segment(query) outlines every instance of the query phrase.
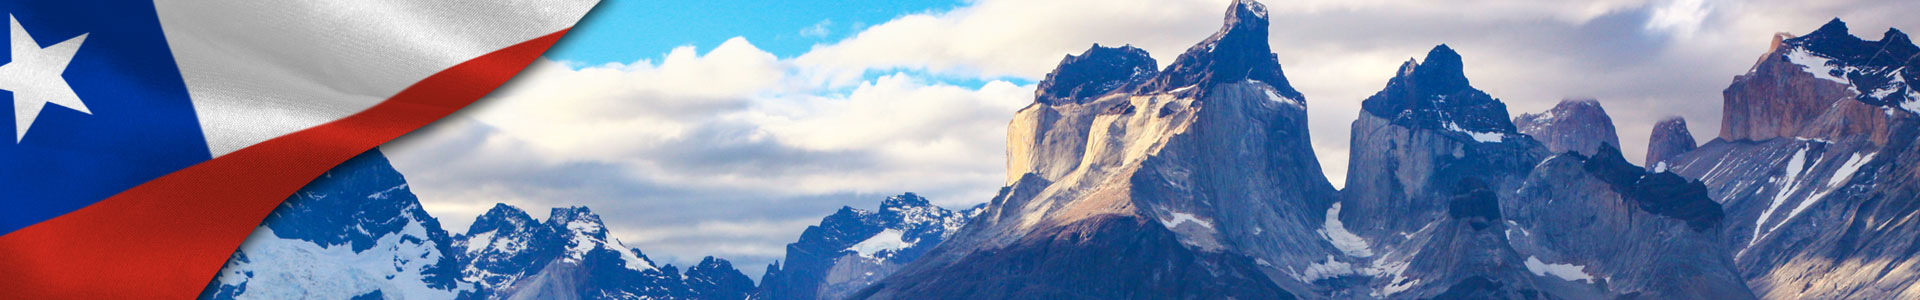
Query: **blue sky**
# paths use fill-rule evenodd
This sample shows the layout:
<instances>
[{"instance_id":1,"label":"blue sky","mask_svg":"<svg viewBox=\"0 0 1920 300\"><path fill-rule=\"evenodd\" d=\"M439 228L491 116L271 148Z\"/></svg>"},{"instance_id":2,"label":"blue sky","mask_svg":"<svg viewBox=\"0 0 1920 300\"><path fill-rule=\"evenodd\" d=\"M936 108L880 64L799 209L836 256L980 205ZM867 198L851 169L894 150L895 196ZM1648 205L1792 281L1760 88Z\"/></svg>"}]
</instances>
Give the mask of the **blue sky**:
<instances>
[{"instance_id":1,"label":"blue sky","mask_svg":"<svg viewBox=\"0 0 1920 300\"><path fill-rule=\"evenodd\" d=\"M694 46L699 49L712 49L732 37L744 37L763 50L783 58L796 56L805 52L816 44L840 39L869 26L911 13L949 10L965 3L955 0L869 0L801 1L745 0L716 1L694 0L603 0L566 38L546 55L551 59L590 65L609 63L628 63L643 59L657 58L675 47ZM817 26L825 31L809 31Z\"/></svg>"}]
</instances>

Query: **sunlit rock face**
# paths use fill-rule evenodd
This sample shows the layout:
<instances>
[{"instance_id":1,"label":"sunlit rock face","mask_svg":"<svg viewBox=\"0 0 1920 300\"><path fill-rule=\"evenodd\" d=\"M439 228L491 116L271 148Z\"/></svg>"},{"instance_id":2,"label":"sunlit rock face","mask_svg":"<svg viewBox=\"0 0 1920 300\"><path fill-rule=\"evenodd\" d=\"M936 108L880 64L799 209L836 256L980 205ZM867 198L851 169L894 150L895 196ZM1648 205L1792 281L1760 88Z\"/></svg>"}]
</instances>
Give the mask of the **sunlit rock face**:
<instances>
[{"instance_id":1,"label":"sunlit rock face","mask_svg":"<svg viewBox=\"0 0 1920 300\"><path fill-rule=\"evenodd\" d=\"M1304 99L1288 83L1267 43L1267 8L1255 1L1238 1L1230 4L1223 29L1188 50L1161 72L1142 72L1123 67L1080 67L1087 62L1152 62L1140 51L1099 47L1066 59L1043 86L1089 86L1109 92L1088 98L1072 92L1086 88L1043 89L1035 103L1019 112L1010 126L1008 185L965 229L918 261L859 294L855 298L1048 299L1052 298L1175 299L1191 298L1288 299L1314 290L1302 277L1304 267L1340 250L1316 234L1335 191L1322 175L1309 143ZM1070 83L1063 78L1098 78L1105 82ZM1073 75L1087 71L1110 72L1096 75Z\"/></svg>"},{"instance_id":2,"label":"sunlit rock face","mask_svg":"<svg viewBox=\"0 0 1920 300\"><path fill-rule=\"evenodd\" d=\"M1739 76L1727 92L1725 128L1719 138L1665 161L1678 174L1703 181L1716 201L1725 205L1724 242L1749 285L1760 297L1770 299L1887 299L1920 297L1914 254L1920 234L1919 207L1912 199L1920 198L1920 170L1914 167L1920 160L1913 143L1920 128L1914 117L1916 95L1907 83L1914 79L1916 46L1901 32L1890 29L1880 41L1867 41L1849 34L1845 24L1836 20L1803 37L1778 35L1774 44L1749 73Z\"/></svg>"}]
</instances>

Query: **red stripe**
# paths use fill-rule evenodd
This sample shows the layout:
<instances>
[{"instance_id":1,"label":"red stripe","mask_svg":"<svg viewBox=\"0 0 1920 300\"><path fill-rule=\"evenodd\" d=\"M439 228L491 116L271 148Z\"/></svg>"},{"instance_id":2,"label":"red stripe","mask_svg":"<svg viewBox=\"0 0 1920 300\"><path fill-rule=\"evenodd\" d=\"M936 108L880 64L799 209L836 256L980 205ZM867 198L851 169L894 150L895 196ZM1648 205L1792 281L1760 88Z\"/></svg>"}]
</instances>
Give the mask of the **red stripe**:
<instances>
[{"instance_id":1,"label":"red stripe","mask_svg":"<svg viewBox=\"0 0 1920 300\"><path fill-rule=\"evenodd\" d=\"M162 177L85 208L0 237L0 299L189 299L197 296L241 243L280 202L328 169L356 155L440 119L480 99L524 69L568 31L563 30L472 59L420 81L386 101L352 116L257 144Z\"/></svg>"}]
</instances>

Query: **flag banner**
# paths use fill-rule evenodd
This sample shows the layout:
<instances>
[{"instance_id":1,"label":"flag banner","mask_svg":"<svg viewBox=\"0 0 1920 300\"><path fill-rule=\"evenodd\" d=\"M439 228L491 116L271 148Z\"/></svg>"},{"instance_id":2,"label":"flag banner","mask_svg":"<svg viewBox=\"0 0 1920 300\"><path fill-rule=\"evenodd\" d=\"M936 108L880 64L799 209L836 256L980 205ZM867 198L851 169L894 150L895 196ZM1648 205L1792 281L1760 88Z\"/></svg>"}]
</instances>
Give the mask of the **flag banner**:
<instances>
[{"instance_id":1,"label":"flag banner","mask_svg":"<svg viewBox=\"0 0 1920 300\"><path fill-rule=\"evenodd\" d=\"M0 64L0 98L14 103L9 125L15 140L0 143L0 274L0 299L181 299L196 296L245 237L283 199L336 164L439 119L490 93L540 56L596 4L598 0L397 0L375 1L228 0L157 1L31 0L0 2L0 14L8 15L7 52Z\"/></svg>"}]
</instances>

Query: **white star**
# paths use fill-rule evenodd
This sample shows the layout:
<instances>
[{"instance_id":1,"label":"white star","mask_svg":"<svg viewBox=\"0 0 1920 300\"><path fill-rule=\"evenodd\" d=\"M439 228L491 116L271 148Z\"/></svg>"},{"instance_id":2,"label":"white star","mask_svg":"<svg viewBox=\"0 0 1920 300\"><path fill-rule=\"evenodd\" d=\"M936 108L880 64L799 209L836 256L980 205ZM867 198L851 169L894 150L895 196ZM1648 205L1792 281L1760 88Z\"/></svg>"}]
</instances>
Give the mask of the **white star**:
<instances>
[{"instance_id":1,"label":"white star","mask_svg":"<svg viewBox=\"0 0 1920 300\"><path fill-rule=\"evenodd\" d=\"M11 62L0 66L0 90L13 91L14 103L14 118L16 122L16 143L20 142L29 128L47 103L56 104L88 114L92 114L62 76L67 66L87 36L83 34L79 36L42 49L13 16L9 14L11 43Z\"/></svg>"}]
</instances>

